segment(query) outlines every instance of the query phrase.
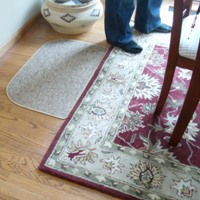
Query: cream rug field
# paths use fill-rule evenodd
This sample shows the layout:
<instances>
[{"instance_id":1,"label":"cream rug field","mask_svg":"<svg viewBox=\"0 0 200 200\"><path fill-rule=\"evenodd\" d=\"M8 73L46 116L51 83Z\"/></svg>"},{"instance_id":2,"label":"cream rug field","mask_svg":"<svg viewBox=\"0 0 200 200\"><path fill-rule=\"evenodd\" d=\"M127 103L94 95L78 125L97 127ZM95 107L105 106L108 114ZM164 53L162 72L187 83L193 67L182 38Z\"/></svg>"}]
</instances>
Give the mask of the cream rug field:
<instances>
[{"instance_id":1,"label":"cream rug field","mask_svg":"<svg viewBox=\"0 0 200 200\"><path fill-rule=\"evenodd\" d=\"M62 119L66 118L71 110L76 107L76 104L83 94L93 76L97 73L103 62L108 50L107 48L89 43L73 40L57 40L48 43L42 46L30 59L13 78L8 85L7 90L7 94L11 101L12 101L20 106L39 112L57 117Z\"/></svg>"}]
</instances>

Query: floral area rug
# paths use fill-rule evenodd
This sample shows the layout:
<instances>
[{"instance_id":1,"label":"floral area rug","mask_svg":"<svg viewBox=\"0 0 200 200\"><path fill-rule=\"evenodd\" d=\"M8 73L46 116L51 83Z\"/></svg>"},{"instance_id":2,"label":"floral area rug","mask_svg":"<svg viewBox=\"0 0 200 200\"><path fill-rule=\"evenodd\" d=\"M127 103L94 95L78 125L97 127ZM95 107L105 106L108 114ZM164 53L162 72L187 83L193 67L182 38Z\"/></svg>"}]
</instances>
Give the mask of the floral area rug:
<instances>
[{"instance_id":1,"label":"floral area rug","mask_svg":"<svg viewBox=\"0 0 200 200\"><path fill-rule=\"evenodd\" d=\"M171 148L167 144L177 118L190 78L191 72L186 70L177 69L176 77L165 107L159 118L153 120L153 115L158 97L160 92L168 54L168 46L159 45L152 44L147 45L142 53L138 55L132 55L124 53L119 48L114 48L100 70L98 75L75 112L71 113L57 134L49 149L40 164L39 169L47 173L88 186L121 198L126 200L141 199L159 200L162 199L190 199L197 200L200 196L200 133L200 119L199 117L200 107L198 107L194 116L186 131L184 136L179 145L175 148Z\"/></svg>"}]
</instances>

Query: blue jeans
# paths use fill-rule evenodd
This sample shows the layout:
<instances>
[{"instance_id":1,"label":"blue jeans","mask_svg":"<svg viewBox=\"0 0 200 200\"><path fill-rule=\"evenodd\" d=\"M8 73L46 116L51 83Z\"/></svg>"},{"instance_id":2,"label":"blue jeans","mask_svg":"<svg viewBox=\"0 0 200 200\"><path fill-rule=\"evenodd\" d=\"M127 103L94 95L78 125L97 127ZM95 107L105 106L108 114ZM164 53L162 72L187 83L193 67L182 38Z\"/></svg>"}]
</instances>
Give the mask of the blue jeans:
<instances>
[{"instance_id":1,"label":"blue jeans","mask_svg":"<svg viewBox=\"0 0 200 200\"><path fill-rule=\"evenodd\" d=\"M106 37L108 42L112 43L118 46L123 46L129 42L133 40L133 35L129 23L135 9L135 0L106 0L105 3L105 31ZM148 33L152 31L161 24L160 11L160 7L162 3L162 0L138 0L137 2L137 6L135 20L135 29L143 33Z\"/></svg>"}]
</instances>

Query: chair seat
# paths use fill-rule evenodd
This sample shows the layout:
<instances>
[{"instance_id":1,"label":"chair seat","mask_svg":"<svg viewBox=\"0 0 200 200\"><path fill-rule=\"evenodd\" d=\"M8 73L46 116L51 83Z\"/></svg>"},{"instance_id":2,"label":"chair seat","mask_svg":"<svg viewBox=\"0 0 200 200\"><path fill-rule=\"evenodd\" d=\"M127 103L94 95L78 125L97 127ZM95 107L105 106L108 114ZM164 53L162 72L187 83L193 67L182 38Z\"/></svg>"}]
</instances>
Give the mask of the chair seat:
<instances>
[{"instance_id":1,"label":"chair seat","mask_svg":"<svg viewBox=\"0 0 200 200\"><path fill-rule=\"evenodd\" d=\"M184 57L189 58L193 60L195 60L197 52L199 42L200 34L200 16L197 17L196 24L194 28L191 28L192 25L195 17L195 15L191 15L187 17L183 20L182 29L182 31L180 43L179 50L179 54Z\"/></svg>"}]
</instances>

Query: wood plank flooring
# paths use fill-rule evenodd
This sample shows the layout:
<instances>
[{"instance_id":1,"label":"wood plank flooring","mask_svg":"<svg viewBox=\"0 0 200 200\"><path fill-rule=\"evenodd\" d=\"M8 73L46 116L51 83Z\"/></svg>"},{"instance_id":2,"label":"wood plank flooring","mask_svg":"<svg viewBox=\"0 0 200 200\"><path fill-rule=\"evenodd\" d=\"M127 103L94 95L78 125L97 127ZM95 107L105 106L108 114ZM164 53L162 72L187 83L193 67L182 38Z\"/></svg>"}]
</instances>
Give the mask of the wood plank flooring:
<instances>
[{"instance_id":1,"label":"wood plank flooring","mask_svg":"<svg viewBox=\"0 0 200 200\"><path fill-rule=\"evenodd\" d=\"M18 71L42 45L49 41L60 39L75 39L102 45L107 47L111 46L105 41L103 17L99 20L89 32L81 35L66 35L55 32L45 20L41 17L37 23L8 51L0 59L0 199L3 200L47 200L45 199L54 200L108 200L118 199L100 192L41 172L37 169L40 162L56 134L63 122L62 120L22 108L12 103L8 98L6 94L6 89L7 85L11 79Z\"/></svg>"},{"instance_id":2,"label":"wood plank flooring","mask_svg":"<svg viewBox=\"0 0 200 200\"><path fill-rule=\"evenodd\" d=\"M100 192L47 174L42 172L37 169L39 164L56 134L63 122L63 120L58 119L17 106L9 100L6 94L6 89L7 85L11 79L18 71L41 46L47 42L58 39L76 39L102 45L107 47L111 46L105 40L103 17L102 17L89 32L81 35L66 35L55 32L43 18L40 18L38 22L8 51L0 58L0 200L7 200L64 200L115 200L119 199Z\"/></svg>"}]
</instances>

